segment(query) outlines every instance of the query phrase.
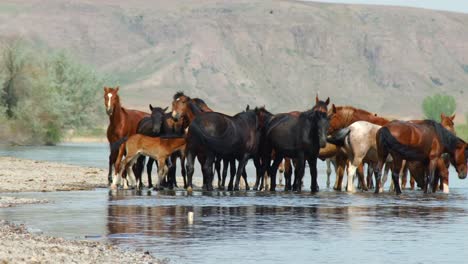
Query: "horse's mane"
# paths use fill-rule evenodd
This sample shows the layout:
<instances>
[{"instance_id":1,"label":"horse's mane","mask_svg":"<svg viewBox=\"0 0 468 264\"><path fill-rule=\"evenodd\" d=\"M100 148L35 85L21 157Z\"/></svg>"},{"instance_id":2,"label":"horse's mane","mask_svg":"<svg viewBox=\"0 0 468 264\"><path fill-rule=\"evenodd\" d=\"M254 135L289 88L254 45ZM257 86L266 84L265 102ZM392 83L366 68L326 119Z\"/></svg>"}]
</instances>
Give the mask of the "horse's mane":
<instances>
[{"instance_id":1,"label":"horse's mane","mask_svg":"<svg viewBox=\"0 0 468 264\"><path fill-rule=\"evenodd\" d=\"M204 100L199 98L193 98L192 100L198 105L203 105L201 104L205 105L206 105L206 104Z\"/></svg>"},{"instance_id":2,"label":"horse's mane","mask_svg":"<svg viewBox=\"0 0 468 264\"><path fill-rule=\"evenodd\" d=\"M185 95L183 91L179 91L175 93L173 97L173 100L175 100L183 96L185 96Z\"/></svg>"},{"instance_id":3,"label":"horse's mane","mask_svg":"<svg viewBox=\"0 0 468 264\"><path fill-rule=\"evenodd\" d=\"M340 113L340 114L346 122L350 122L354 115L366 115L370 117L368 118L376 119L380 121L385 121L389 122L389 120L388 119L377 115L377 114L358 108L356 108L352 106L336 106L335 109L336 109L336 113ZM328 110L328 116L331 116L333 113L333 108L332 108Z\"/></svg>"},{"instance_id":4,"label":"horse's mane","mask_svg":"<svg viewBox=\"0 0 468 264\"><path fill-rule=\"evenodd\" d=\"M435 131L442 143L444 147L448 149L448 151L452 152L456 149L457 145L460 142L465 142L459 138L452 133L441 125L441 124L435 121L431 120L424 120L423 122L428 125L433 127Z\"/></svg>"}]
</instances>

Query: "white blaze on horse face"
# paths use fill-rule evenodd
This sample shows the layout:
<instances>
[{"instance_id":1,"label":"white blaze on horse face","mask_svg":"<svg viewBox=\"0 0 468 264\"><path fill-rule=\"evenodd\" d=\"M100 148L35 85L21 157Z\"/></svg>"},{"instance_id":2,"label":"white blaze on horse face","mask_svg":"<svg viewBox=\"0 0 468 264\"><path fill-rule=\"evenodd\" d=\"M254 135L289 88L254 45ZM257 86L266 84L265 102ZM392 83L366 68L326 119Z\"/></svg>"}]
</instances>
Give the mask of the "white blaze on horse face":
<instances>
[{"instance_id":1,"label":"white blaze on horse face","mask_svg":"<svg viewBox=\"0 0 468 264\"><path fill-rule=\"evenodd\" d=\"M113 95L111 94L113 93L108 93L107 95L108 99L107 108L109 111L111 107L111 99Z\"/></svg>"}]
</instances>

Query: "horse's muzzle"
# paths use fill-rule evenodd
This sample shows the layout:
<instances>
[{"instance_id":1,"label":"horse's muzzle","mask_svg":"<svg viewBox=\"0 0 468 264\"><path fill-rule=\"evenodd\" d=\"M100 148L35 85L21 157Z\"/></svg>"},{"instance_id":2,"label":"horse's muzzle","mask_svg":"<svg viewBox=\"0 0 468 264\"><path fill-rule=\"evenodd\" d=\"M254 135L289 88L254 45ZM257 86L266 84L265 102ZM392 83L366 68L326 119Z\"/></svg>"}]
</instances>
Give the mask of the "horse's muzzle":
<instances>
[{"instance_id":1,"label":"horse's muzzle","mask_svg":"<svg viewBox=\"0 0 468 264\"><path fill-rule=\"evenodd\" d=\"M173 111L172 114L172 118L176 121L178 121L179 117L179 113L178 113L175 111Z\"/></svg>"},{"instance_id":2,"label":"horse's muzzle","mask_svg":"<svg viewBox=\"0 0 468 264\"><path fill-rule=\"evenodd\" d=\"M466 173L461 172L461 174L460 172L458 176L459 178L460 179L465 179L467 177L467 173L465 172Z\"/></svg>"},{"instance_id":3,"label":"horse's muzzle","mask_svg":"<svg viewBox=\"0 0 468 264\"><path fill-rule=\"evenodd\" d=\"M326 146L327 140L326 139L324 140L321 139L319 142L320 148L324 148Z\"/></svg>"},{"instance_id":4,"label":"horse's muzzle","mask_svg":"<svg viewBox=\"0 0 468 264\"><path fill-rule=\"evenodd\" d=\"M106 112L108 116L111 116L113 112L113 109L106 109Z\"/></svg>"}]
</instances>

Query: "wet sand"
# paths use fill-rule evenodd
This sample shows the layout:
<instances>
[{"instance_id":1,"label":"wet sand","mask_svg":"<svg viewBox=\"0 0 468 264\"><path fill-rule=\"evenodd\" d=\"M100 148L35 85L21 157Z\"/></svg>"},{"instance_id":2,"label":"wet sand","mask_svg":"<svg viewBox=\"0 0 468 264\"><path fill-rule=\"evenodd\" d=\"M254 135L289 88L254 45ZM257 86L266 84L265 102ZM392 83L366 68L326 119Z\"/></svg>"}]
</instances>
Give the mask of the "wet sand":
<instances>
[{"instance_id":1,"label":"wet sand","mask_svg":"<svg viewBox=\"0 0 468 264\"><path fill-rule=\"evenodd\" d=\"M157 263L161 262L147 253L124 250L100 242L80 241L70 241L65 239L30 233L25 226L17 225L1 220L0 222L0 263L134 263ZM36 192L87 190L99 187L107 187L107 173L104 169L82 167L49 162L28 160L9 157L0 157L0 208L18 206L25 204L43 203L48 202L43 200L19 198L8 196L7 192Z\"/></svg>"}]
</instances>

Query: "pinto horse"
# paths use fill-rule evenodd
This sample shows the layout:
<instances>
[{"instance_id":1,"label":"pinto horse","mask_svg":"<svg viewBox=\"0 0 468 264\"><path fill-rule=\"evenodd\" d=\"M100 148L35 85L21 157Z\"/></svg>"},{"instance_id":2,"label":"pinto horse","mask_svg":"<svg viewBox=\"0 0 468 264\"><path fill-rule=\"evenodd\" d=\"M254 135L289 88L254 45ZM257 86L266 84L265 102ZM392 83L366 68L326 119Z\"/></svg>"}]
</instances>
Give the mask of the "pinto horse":
<instances>
[{"instance_id":1,"label":"pinto horse","mask_svg":"<svg viewBox=\"0 0 468 264\"><path fill-rule=\"evenodd\" d=\"M402 121L393 121L383 126L377 133L376 138L377 142L378 164L377 169L376 188L375 193L379 192L381 173L384 161L390 153L393 159L393 167L392 177L396 193L400 194L401 192L398 173L401 169L403 160L412 161L420 161L427 169L427 173L424 180L424 184L423 188L426 193L435 191L434 178L438 161L443 153L449 153L451 164L455 167L460 179L466 178L467 171L466 158L465 153L467 149L467 143L454 135L437 122L430 120L425 120L418 122L412 121L408 122Z\"/></svg>"},{"instance_id":2,"label":"pinto horse","mask_svg":"<svg viewBox=\"0 0 468 264\"><path fill-rule=\"evenodd\" d=\"M206 178L205 183L207 190L212 190L213 172L213 164L216 157L224 158L230 160L236 158L239 162L236 174L236 178L234 190L239 190L239 186L240 178L243 173L248 160L258 154L262 130L267 120L271 114L263 108L255 108L255 109L242 112L232 117L221 113L214 112L198 115L190 124L186 138L187 142L186 152L187 162L188 190L192 189L192 178L194 171L194 160L196 156L201 155L204 157L202 165L203 174Z\"/></svg>"},{"instance_id":3,"label":"pinto horse","mask_svg":"<svg viewBox=\"0 0 468 264\"><path fill-rule=\"evenodd\" d=\"M366 121L381 126L388 123L390 121L388 119L378 116L374 113L369 112L365 110L356 108L351 106L335 106L334 103L328 113L330 120L330 125L329 129L328 134L333 135L341 129L345 128L349 126L353 123L357 121ZM337 177L335 182L334 189L337 190L342 190L342 182L344 174L344 169L346 166L347 158L342 156L336 158L336 166L340 168L336 176ZM364 187L364 183L362 180L362 173L359 173L360 185ZM363 168L359 168L360 170Z\"/></svg>"},{"instance_id":4,"label":"pinto horse","mask_svg":"<svg viewBox=\"0 0 468 264\"><path fill-rule=\"evenodd\" d=\"M108 87L104 87L104 104L106 108L106 112L109 117L109 125L107 129L107 138L111 147L109 158L109 166L108 181L110 185L112 181L112 166L116 161L118 153L118 147L116 148L112 147L113 143L117 142L120 138L128 137L136 133L140 121L145 117L149 116L149 114L141 111L128 109L122 107L118 93L119 87L114 88Z\"/></svg>"},{"instance_id":5,"label":"pinto horse","mask_svg":"<svg viewBox=\"0 0 468 264\"><path fill-rule=\"evenodd\" d=\"M302 179L304 175L305 159L309 164L311 176L311 191L315 192L318 191L316 163L320 148L326 146L326 135L329 124L328 118L326 113L329 100L328 98L326 102L320 101L316 97L316 105L310 110L296 114L298 112L278 114L271 117L265 129L265 145L262 156L263 170L267 170L271 180L270 190L275 192L276 184L276 175L278 167L282 160L286 157L296 159L297 165L293 187L292 185L293 190L300 191L302 187ZM271 154L274 149L275 155L273 164L270 167L271 158ZM288 184L288 179L286 179L286 187Z\"/></svg>"}]
</instances>

